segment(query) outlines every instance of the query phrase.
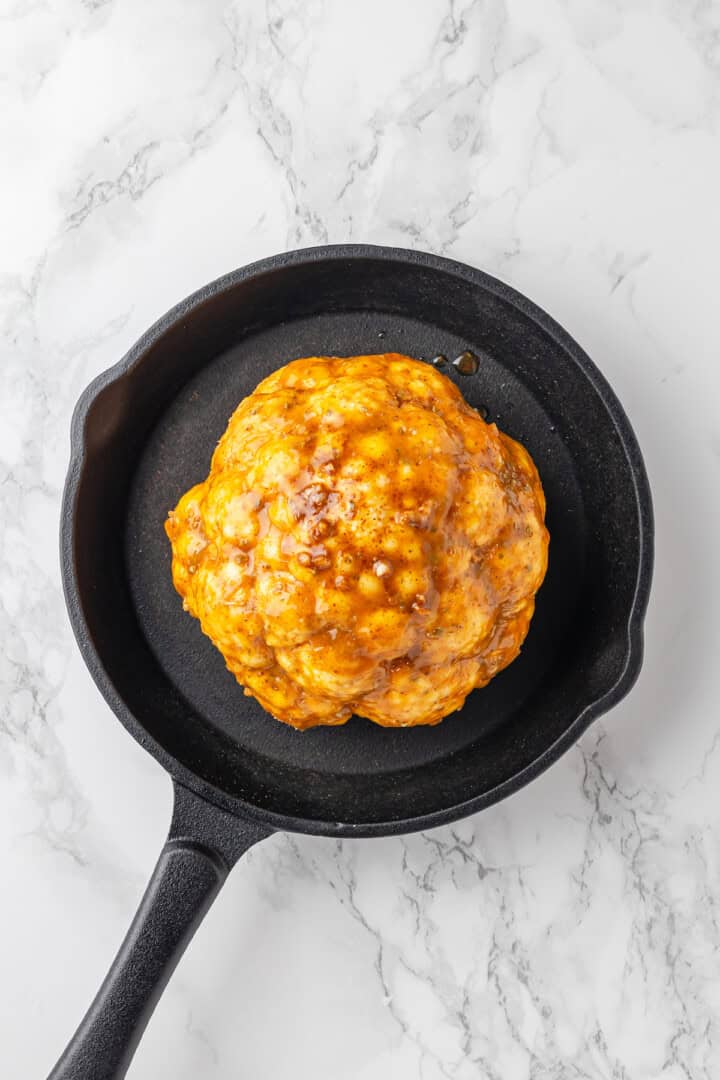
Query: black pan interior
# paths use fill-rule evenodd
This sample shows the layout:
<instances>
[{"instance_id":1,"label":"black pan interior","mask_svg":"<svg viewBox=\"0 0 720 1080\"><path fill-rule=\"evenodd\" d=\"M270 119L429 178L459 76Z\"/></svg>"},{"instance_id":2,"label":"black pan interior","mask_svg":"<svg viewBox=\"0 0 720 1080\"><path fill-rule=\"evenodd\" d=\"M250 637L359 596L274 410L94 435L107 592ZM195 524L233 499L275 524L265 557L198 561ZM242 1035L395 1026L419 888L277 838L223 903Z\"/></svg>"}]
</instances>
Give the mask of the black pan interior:
<instances>
[{"instance_id":1,"label":"black pan interior","mask_svg":"<svg viewBox=\"0 0 720 1080\"><path fill-rule=\"evenodd\" d=\"M617 684L627 660L628 621L637 588L641 526L635 478L611 408L578 364L571 347L494 281L399 255L288 261L247 278L232 278L183 309L140 342L129 370L95 395L85 423L85 455L74 526L75 574L90 641L121 705L133 714L136 730L172 769L186 770L225 795L320 830L324 823L368 827L432 815L486 796L536 766L585 710ZM527 446L539 467L547 497L551 563L522 656L486 688L471 694L462 710L432 729L386 730L355 717L345 727L298 733L271 719L238 685L173 590L164 520L184 490L206 476L212 451L237 403L272 370L297 356L401 351L415 356L452 355L471 348L482 359L476 376L452 374L469 402Z\"/></svg>"}]
</instances>

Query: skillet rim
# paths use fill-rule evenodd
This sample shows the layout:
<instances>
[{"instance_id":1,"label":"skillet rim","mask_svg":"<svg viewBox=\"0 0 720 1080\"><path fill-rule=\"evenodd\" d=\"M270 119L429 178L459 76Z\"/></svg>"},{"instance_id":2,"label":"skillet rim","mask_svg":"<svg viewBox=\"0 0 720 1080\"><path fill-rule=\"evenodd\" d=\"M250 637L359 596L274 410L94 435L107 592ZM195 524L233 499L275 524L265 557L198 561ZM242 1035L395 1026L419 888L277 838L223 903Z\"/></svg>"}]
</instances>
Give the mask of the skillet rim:
<instances>
[{"instance_id":1,"label":"skillet rim","mask_svg":"<svg viewBox=\"0 0 720 1080\"><path fill-rule=\"evenodd\" d=\"M209 803L243 819L260 822L273 829L314 835L370 837L408 833L443 825L485 809L530 783L574 745L593 720L612 708L630 691L639 674L643 657L643 624L649 598L654 556L654 525L651 493L640 447L623 407L603 375L582 348L553 318L522 294L491 275L458 261L416 250L367 244L338 244L296 249L259 260L227 273L190 294L155 321L118 362L94 378L80 396L72 416L70 458L62 497L60 527L60 555L63 590L72 629L83 659L95 683L111 710L138 743L162 765L173 779ZM624 665L613 685L579 710L571 725L530 764L496 786L472 798L430 813L378 822L344 822L287 815L264 809L230 795L199 777L158 743L132 712L110 678L93 643L82 607L81 591L76 574L74 548L79 489L87 461L86 422L94 401L107 387L126 378L163 334L209 299L262 273L329 260L370 259L413 264L463 278L469 284L489 291L522 312L566 351L599 397L616 430L627 461L637 506L639 559L634 594L627 616Z\"/></svg>"}]
</instances>

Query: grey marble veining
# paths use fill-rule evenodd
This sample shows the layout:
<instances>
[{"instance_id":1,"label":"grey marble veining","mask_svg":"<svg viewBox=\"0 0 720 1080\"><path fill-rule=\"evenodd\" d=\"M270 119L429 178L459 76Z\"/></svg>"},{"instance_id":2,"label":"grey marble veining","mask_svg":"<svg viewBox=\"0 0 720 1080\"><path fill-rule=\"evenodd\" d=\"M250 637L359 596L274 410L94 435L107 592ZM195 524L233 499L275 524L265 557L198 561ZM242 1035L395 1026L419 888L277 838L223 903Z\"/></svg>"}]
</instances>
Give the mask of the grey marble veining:
<instances>
[{"instance_id":1,"label":"grey marble veining","mask_svg":"<svg viewBox=\"0 0 720 1080\"><path fill-rule=\"evenodd\" d=\"M717 252L720 248L720 7L714 0L469 0L344 4L339 0L143 4L138 0L7 0L0 12L0 682L0 1072L9 1077L45 1076L99 983L137 903L168 824L171 792L165 775L129 738L98 696L71 640L58 581L57 526L72 406L88 379L118 358L148 324L181 296L226 270L282 249L321 242L365 241L425 248L478 265L531 295L575 335L615 385L645 450L657 517L657 570L647 629L645 669L633 694L529 789L479 817L423 835L367 842L274 836L239 865L176 973L131 1067L131 1080L255 1078L333 1080L708 1080L720 1074L720 574L717 551L720 528L720 386Z\"/></svg>"}]
</instances>

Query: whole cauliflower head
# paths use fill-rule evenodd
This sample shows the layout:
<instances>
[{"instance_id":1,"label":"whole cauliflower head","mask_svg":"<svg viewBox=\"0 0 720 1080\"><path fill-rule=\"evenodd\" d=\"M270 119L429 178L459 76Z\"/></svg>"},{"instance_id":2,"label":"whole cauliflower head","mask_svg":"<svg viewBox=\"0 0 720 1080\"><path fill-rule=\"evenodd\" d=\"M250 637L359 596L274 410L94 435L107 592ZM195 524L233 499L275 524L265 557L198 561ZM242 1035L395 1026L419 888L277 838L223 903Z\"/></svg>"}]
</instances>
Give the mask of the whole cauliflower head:
<instances>
[{"instance_id":1,"label":"whole cauliflower head","mask_svg":"<svg viewBox=\"0 0 720 1080\"><path fill-rule=\"evenodd\" d=\"M313 357L296 360L271 374L237 407L213 456L209 477L185 494L167 520L175 587L242 686L273 716L297 728L342 724L354 713L386 726L433 724L460 707L471 689L483 686L516 657L526 636L547 564L548 536L544 523L545 501L538 473L527 451L468 406L456 386L432 366L400 354L349 357Z\"/></svg>"}]
</instances>

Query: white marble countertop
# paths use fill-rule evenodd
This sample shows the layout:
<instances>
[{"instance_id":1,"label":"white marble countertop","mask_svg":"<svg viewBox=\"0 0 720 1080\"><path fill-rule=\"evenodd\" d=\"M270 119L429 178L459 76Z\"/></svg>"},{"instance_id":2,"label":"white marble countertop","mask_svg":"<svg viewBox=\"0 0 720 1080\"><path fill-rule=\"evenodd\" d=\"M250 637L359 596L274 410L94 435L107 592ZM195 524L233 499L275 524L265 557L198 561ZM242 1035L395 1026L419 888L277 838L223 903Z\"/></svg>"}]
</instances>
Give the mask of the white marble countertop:
<instances>
[{"instance_id":1,"label":"white marble countertop","mask_svg":"<svg viewBox=\"0 0 720 1080\"><path fill-rule=\"evenodd\" d=\"M473 263L508 281L548 309L593 356L625 404L645 453L656 504L657 564L642 677L630 697L530 788L480 816L426 835L354 843L278 836L254 849L233 875L178 968L131 1067L130 1080L351 1080L539 1080L553 1078L700 1080L720 1076L720 591L718 550L720 533L720 5L712 0L367 0L267 0L266 4L121 0L6 0L1 20L0 377L0 1073L11 1080L45 1076L95 991L138 903L168 825L170 781L115 720L95 689L73 643L61 596L57 549L58 511L73 403L90 377L116 360L151 321L190 290L236 266L290 247L351 240L419 247Z\"/></svg>"}]
</instances>

